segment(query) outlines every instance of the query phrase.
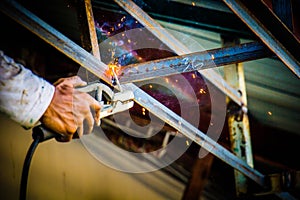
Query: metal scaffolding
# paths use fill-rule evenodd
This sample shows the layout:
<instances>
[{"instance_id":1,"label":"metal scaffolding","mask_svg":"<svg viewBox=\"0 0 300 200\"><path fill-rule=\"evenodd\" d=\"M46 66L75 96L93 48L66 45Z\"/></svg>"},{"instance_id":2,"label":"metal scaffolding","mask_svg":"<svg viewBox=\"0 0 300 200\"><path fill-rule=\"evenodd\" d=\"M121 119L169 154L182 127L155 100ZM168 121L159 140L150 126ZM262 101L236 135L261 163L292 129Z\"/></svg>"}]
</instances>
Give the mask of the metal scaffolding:
<instances>
[{"instance_id":1,"label":"metal scaffolding","mask_svg":"<svg viewBox=\"0 0 300 200\"><path fill-rule=\"evenodd\" d=\"M299 79L300 75L300 63L299 58L300 44L296 37L288 29L283 23L279 21L277 17L267 8L261 0L246 1L242 0L223 0L241 20L245 22L248 27L266 44Z\"/></svg>"},{"instance_id":2,"label":"metal scaffolding","mask_svg":"<svg viewBox=\"0 0 300 200\"><path fill-rule=\"evenodd\" d=\"M191 124L183 119L165 106L150 96L134 84L133 82L174 74L193 71L198 71L221 91L225 94L243 110L247 110L247 102L244 95L242 98L236 87L227 83L221 76L212 72L200 71L204 69L261 58L268 57L273 54L260 43L252 43L217 49L191 54L190 50L179 41L171 35L133 2L129 0L115 0L115 2L132 15L152 33L179 56L128 66L121 70L119 74L123 90L131 90L134 94L134 101L148 110L187 137L247 177L254 181L265 189L270 189L270 178L253 168L253 164L250 144L249 158L245 160L238 157L210 138ZM7 15L35 34L80 65L110 85L112 85L111 80L105 73L108 69L107 65L100 61L100 55L98 45L95 45L96 39L95 31L91 2L88 0L85 1L93 52L94 56L79 46L33 14L17 3L13 1L2 1L0 4L0 10ZM269 40L262 41L299 77L299 63L288 52L282 51L284 46L270 46ZM278 193L278 196L285 198L293 198L287 193ZM173 70L164 70L172 66ZM247 127L247 122L243 121L243 125ZM225 1L228 5L232 5L229 1ZM190 61L182 63L184 59ZM237 9L244 11L242 7ZM153 70L153 66L156 66L156 70ZM244 114L243 119L248 118Z\"/></svg>"}]
</instances>

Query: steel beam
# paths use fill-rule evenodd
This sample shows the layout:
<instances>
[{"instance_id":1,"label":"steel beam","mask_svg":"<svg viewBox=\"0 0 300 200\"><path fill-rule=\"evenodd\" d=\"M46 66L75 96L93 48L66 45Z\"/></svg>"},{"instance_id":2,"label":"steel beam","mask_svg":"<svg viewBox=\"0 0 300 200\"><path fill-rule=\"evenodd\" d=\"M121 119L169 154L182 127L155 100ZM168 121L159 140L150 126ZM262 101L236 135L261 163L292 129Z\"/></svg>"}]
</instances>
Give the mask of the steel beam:
<instances>
[{"instance_id":1,"label":"steel beam","mask_svg":"<svg viewBox=\"0 0 300 200\"><path fill-rule=\"evenodd\" d=\"M253 167L253 160L250 133L250 128L248 115L243 111L241 107L237 107L229 99L227 108L228 112L227 118L228 122L230 143L232 152L238 157L246 161L249 166ZM247 104L247 96L245 82L244 71L242 63L241 63L225 66L224 71L224 78L231 86L235 88L241 92L241 96ZM236 170L234 170L235 179L236 187L236 193L238 197L248 194L248 179L243 174ZM226 47L230 46L234 46L240 43L239 39L234 37L222 36L222 46Z\"/></svg>"},{"instance_id":2,"label":"steel beam","mask_svg":"<svg viewBox=\"0 0 300 200\"><path fill-rule=\"evenodd\" d=\"M238 170L254 181L260 185L264 187L268 187L267 179L265 181L265 176L256 170L252 168L244 161L238 158L230 152L215 141L207 136L202 132L163 105L133 84L125 84L122 89L133 91L136 99L135 101L143 107L144 107L151 112L174 128L187 137L192 140L199 145L229 165Z\"/></svg>"},{"instance_id":3,"label":"steel beam","mask_svg":"<svg viewBox=\"0 0 300 200\"><path fill-rule=\"evenodd\" d=\"M286 26L292 31L293 31L292 16L292 4L291 0L272 0L272 9L275 13Z\"/></svg>"},{"instance_id":4,"label":"steel beam","mask_svg":"<svg viewBox=\"0 0 300 200\"><path fill-rule=\"evenodd\" d=\"M131 0L113 0L137 20L146 28L167 46L178 55L180 55L192 53L188 48L173 36L169 33L158 23L154 20ZM202 71L201 74L221 91L228 96L240 106L246 105L242 100L238 92L227 84L225 80L220 75L213 71Z\"/></svg>"},{"instance_id":5,"label":"steel beam","mask_svg":"<svg viewBox=\"0 0 300 200\"><path fill-rule=\"evenodd\" d=\"M245 22L252 31L268 46L295 75L300 79L300 42L293 34L275 15L261 0L253 0L249 1L243 0L223 0L240 19Z\"/></svg>"},{"instance_id":6,"label":"steel beam","mask_svg":"<svg viewBox=\"0 0 300 200\"><path fill-rule=\"evenodd\" d=\"M107 65L101 62L95 57L71 40L52 27L46 23L29 11L16 2L14 1L0 1L1 11L32 32L48 43L59 51L64 54L71 59L87 69L92 73L98 76L101 75L104 81L110 84L110 78L104 75L107 69Z\"/></svg>"},{"instance_id":7,"label":"steel beam","mask_svg":"<svg viewBox=\"0 0 300 200\"><path fill-rule=\"evenodd\" d=\"M264 175L250 167L243 161L235 156L215 141L208 137L202 132L166 107L143 91L135 85L130 83L121 86L126 90L133 91L135 99L135 102L139 104L167 123L187 137L189 138L202 147L226 163L238 170L263 187L268 187L268 181L266 180ZM7 15L31 31L51 45L91 72L92 73L102 79L111 84L109 79L105 77L103 72L107 71L107 66L96 58L57 31L52 27L48 25L33 14L14 1L0 1L0 10Z\"/></svg>"},{"instance_id":8,"label":"steel beam","mask_svg":"<svg viewBox=\"0 0 300 200\"><path fill-rule=\"evenodd\" d=\"M142 1L135 1L138 6L139 6L154 19L160 20L177 24L208 30L219 33L225 33L231 35L236 35L243 38L253 38L253 35L246 25L242 23L236 15L221 1L203 0L199 1L171 0L160 0L159 2L150 0L144 0ZM125 12L120 10L119 7L110 0L93 0L93 6L100 10L113 12L122 14L126 14Z\"/></svg>"},{"instance_id":9,"label":"steel beam","mask_svg":"<svg viewBox=\"0 0 300 200\"><path fill-rule=\"evenodd\" d=\"M101 60L100 51L98 43L97 35L96 32L94 19L92 7L91 0L85 0L85 4L86 14L89 31L90 39L92 50L93 55L98 59Z\"/></svg>"},{"instance_id":10,"label":"steel beam","mask_svg":"<svg viewBox=\"0 0 300 200\"><path fill-rule=\"evenodd\" d=\"M119 72L120 83L125 83L141 81L159 77L172 75L181 73L207 69L226 65L230 64L237 63L268 57L272 55L272 52L267 49L263 44L257 42L245 43L247 44L237 45L232 47L228 47L209 50L190 54L181 56L176 56L152 61L129 65L121 68Z\"/></svg>"}]
</instances>

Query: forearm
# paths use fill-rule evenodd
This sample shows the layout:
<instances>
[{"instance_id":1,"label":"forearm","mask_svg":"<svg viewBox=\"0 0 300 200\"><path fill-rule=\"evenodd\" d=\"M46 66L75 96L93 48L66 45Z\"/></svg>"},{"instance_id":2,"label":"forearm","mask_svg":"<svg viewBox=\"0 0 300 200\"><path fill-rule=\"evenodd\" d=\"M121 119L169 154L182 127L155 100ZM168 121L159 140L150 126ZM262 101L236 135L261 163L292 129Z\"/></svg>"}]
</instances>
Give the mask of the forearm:
<instances>
[{"instance_id":1,"label":"forearm","mask_svg":"<svg viewBox=\"0 0 300 200\"><path fill-rule=\"evenodd\" d=\"M53 96L54 92L54 87L49 83L43 79L35 75L29 70L25 68L21 65L16 63L10 58L4 55L4 53L0 50L0 111L8 115L9 117L23 126L29 128L35 125L43 114L49 105Z\"/></svg>"}]
</instances>

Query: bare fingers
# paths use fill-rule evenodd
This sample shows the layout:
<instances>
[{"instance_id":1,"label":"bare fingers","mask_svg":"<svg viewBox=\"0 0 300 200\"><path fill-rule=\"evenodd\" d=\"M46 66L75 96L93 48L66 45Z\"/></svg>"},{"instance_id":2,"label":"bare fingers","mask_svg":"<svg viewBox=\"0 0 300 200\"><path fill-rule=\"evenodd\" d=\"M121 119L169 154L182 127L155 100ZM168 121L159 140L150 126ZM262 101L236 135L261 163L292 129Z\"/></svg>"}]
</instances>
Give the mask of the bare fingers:
<instances>
[{"instance_id":1,"label":"bare fingers","mask_svg":"<svg viewBox=\"0 0 300 200\"><path fill-rule=\"evenodd\" d=\"M74 101L76 115L77 127L78 127L77 132L79 136L80 137L85 134L89 134L92 132L95 122L98 125L100 121L100 114L101 108L101 104L88 94L79 92L78 98ZM94 116L93 116L92 112L95 112Z\"/></svg>"}]
</instances>

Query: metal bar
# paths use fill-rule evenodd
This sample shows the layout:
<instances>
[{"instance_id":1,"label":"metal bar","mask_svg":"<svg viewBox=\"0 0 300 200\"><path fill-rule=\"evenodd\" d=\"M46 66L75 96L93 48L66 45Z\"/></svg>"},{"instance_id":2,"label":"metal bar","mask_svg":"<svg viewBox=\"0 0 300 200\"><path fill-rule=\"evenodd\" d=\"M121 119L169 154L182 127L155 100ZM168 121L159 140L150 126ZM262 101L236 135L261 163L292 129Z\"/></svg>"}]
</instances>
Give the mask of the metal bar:
<instances>
[{"instance_id":1,"label":"metal bar","mask_svg":"<svg viewBox=\"0 0 300 200\"><path fill-rule=\"evenodd\" d=\"M245 38L253 38L253 34L251 32L244 23L239 20L235 15L223 2L217 1L205 0L197 1L193 1L188 4L187 1L171 1L163 0L158 2L150 0L144 0L142 1L135 1L137 5L141 7L147 13L153 18L177 24L181 24L186 26L204 29L214 31L212 32L225 33L231 35L233 34ZM119 8L113 1L109 0L102 0L100 1L93 1L93 5L102 10L113 12L124 13ZM194 2L195 6L191 3Z\"/></svg>"},{"instance_id":2,"label":"metal bar","mask_svg":"<svg viewBox=\"0 0 300 200\"><path fill-rule=\"evenodd\" d=\"M244 161L238 158L219 144L207 136L202 132L169 109L140 89L136 85L132 84L125 84L122 89L133 91L136 99L135 101L143 107L150 111L158 117L187 137L229 165L238 170L260 185L264 187L268 187L265 176L256 170L252 168Z\"/></svg>"},{"instance_id":3,"label":"metal bar","mask_svg":"<svg viewBox=\"0 0 300 200\"><path fill-rule=\"evenodd\" d=\"M269 191L264 192L255 194L255 196L263 196L273 194L283 200L295 200L300 198L295 197L288 192L289 191L299 191L299 186L300 186L299 182L300 178L300 172L298 171L290 170L286 170L282 172L284 173L273 174L267 175L269 178L271 186L271 190Z\"/></svg>"},{"instance_id":4,"label":"metal bar","mask_svg":"<svg viewBox=\"0 0 300 200\"><path fill-rule=\"evenodd\" d=\"M245 22L252 31L268 46L295 75L299 78L300 76L300 64L297 58L299 58L300 44L294 35L288 30L286 26L281 23L260 0L245 1L237 0L223 0L240 19Z\"/></svg>"},{"instance_id":5,"label":"metal bar","mask_svg":"<svg viewBox=\"0 0 300 200\"><path fill-rule=\"evenodd\" d=\"M113 0L124 9L143 25L152 33L178 55L188 54L192 52L183 44L166 31L161 25L154 20L131 0ZM225 94L228 96L239 105L246 105L242 100L238 92L227 84L220 75L213 71L202 71L201 74L209 81Z\"/></svg>"},{"instance_id":6,"label":"metal bar","mask_svg":"<svg viewBox=\"0 0 300 200\"><path fill-rule=\"evenodd\" d=\"M175 38L175 37L166 31L160 24L155 21L139 7L134 3L132 1L124 0L115 0L115 2L119 5L132 16L137 20L146 28L150 30L152 34L156 36L158 38L172 50L177 54L180 55L191 53L189 49Z\"/></svg>"},{"instance_id":7,"label":"metal bar","mask_svg":"<svg viewBox=\"0 0 300 200\"><path fill-rule=\"evenodd\" d=\"M77 3L78 5L77 12L79 12L79 18L81 14L86 16L83 17L78 19L81 20L82 26L84 29L82 30L82 34L83 48L85 44L86 41L91 48L92 53L97 59L101 61L100 49L99 47L98 40L96 32L95 24L92 7L91 0L84 0L84 8L86 9L82 9L83 6L79 6L83 4L79 2ZM89 82L90 77L88 72L86 69L86 81ZM97 92L98 94L98 88L97 90L96 94Z\"/></svg>"},{"instance_id":8,"label":"metal bar","mask_svg":"<svg viewBox=\"0 0 300 200\"><path fill-rule=\"evenodd\" d=\"M272 0L272 6L273 10L280 19L291 31L293 30L292 19L292 4L291 0Z\"/></svg>"},{"instance_id":9,"label":"metal bar","mask_svg":"<svg viewBox=\"0 0 300 200\"><path fill-rule=\"evenodd\" d=\"M1 11L16 21L48 43L59 51L85 68L89 70L89 71L97 76L101 76L103 80L110 84L111 84L110 78L105 75L105 73L108 68L105 64L101 62L96 58L75 43L71 40L66 37L55 29L47 24L43 21L14 1L1 1L0 5L1 7Z\"/></svg>"},{"instance_id":10,"label":"metal bar","mask_svg":"<svg viewBox=\"0 0 300 200\"><path fill-rule=\"evenodd\" d=\"M227 120L228 122L230 143L232 152L238 157L246 161L249 166L253 167L253 160L250 133L249 119L247 113L243 112L242 108L237 108L228 98L228 115ZM245 82L244 72L242 63L235 64L227 65L224 69L224 77L227 82L233 87L241 92L241 96L243 99L243 101L247 103L247 96ZM248 190L248 180L245 175L234 169L235 182L236 188L236 193L238 197L247 194ZM238 45L240 42L239 38L225 36L221 36L222 42L222 46L226 47Z\"/></svg>"},{"instance_id":11,"label":"metal bar","mask_svg":"<svg viewBox=\"0 0 300 200\"><path fill-rule=\"evenodd\" d=\"M90 38L92 49L93 54L97 59L101 60L100 51L98 43L98 41L96 33L94 18L92 9L91 0L85 0L85 5L87 20L88 26L89 28Z\"/></svg>"},{"instance_id":12,"label":"metal bar","mask_svg":"<svg viewBox=\"0 0 300 200\"><path fill-rule=\"evenodd\" d=\"M80 31L80 37L81 47L85 49L86 51L91 52L92 50L91 41L90 36L89 29L87 21L87 16L85 7L84 3L86 3L81 1L76 1L76 3L74 3L77 15L78 28Z\"/></svg>"},{"instance_id":13,"label":"metal bar","mask_svg":"<svg viewBox=\"0 0 300 200\"><path fill-rule=\"evenodd\" d=\"M124 90L134 91L135 102L139 104L145 108L189 138L231 166L237 169L246 175L260 185L264 187L268 187L268 183L264 175L248 166L245 162L235 156L219 144L207 136L202 132L169 109L143 91L135 85L131 83L129 83L122 86ZM59 50L66 55L71 57L75 62L85 64L83 66L101 79L108 80L103 73L98 72L103 72L107 69L106 65L68 39L31 13L20 5L13 1L9 1L9 4L0 1L0 10L43 39L48 43ZM72 49L68 43L72 43ZM70 55L70 51L75 53ZM52 35L50 37L46 35ZM67 48L64 47L65 44Z\"/></svg>"},{"instance_id":14,"label":"metal bar","mask_svg":"<svg viewBox=\"0 0 300 200\"><path fill-rule=\"evenodd\" d=\"M245 151L246 153L246 148L243 142L246 142L244 136L244 131L243 133L244 125L243 120L245 116L244 115L243 117L244 113L232 113L228 115L228 120L229 135L231 147L232 152L239 158L243 159L241 160L246 160L246 156ZM234 170L235 184L236 191L236 195L239 197L243 195L247 194L248 188L248 179L243 174L236 170ZM231 109L230 105L229 107L228 105L228 109ZM252 167L253 165L253 160L252 162ZM247 165L251 166L249 163Z\"/></svg>"},{"instance_id":15,"label":"metal bar","mask_svg":"<svg viewBox=\"0 0 300 200\"><path fill-rule=\"evenodd\" d=\"M298 39L300 40L300 15L299 11L300 9L300 2L298 1L292 1L292 18L293 32Z\"/></svg>"},{"instance_id":16,"label":"metal bar","mask_svg":"<svg viewBox=\"0 0 300 200\"><path fill-rule=\"evenodd\" d=\"M167 57L169 58L129 65L121 68L119 74L120 82L125 83L141 81L159 77L172 75L187 72L212 68L227 65L229 64L243 62L262 58L267 57L273 55L270 51L260 43L256 42L251 42L253 43L248 43L231 47L219 48L190 54L181 56Z\"/></svg>"}]
</instances>

